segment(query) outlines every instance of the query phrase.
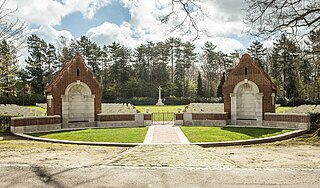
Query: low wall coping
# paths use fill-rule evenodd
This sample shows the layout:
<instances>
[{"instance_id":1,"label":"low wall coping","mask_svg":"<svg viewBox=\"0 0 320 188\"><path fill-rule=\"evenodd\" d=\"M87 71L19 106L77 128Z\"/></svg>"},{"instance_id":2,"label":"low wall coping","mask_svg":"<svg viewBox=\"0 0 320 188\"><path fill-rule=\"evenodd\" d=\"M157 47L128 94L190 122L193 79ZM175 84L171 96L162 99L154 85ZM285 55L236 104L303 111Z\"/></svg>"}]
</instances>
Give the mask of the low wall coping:
<instances>
[{"instance_id":1,"label":"low wall coping","mask_svg":"<svg viewBox=\"0 0 320 188\"><path fill-rule=\"evenodd\" d=\"M195 113L189 113L192 114L220 114L225 115L223 114L228 114L228 112L199 112Z\"/></svg>"},{"instance_id":2,"label":"low wall coping","mask_svg":"<svg viewBox=\"0 0 320 188\"><path fill-rule=\"evenodd\" d=\"M59 118L62 116L58 115L53 115L49 116L30 116L16 117L12 117L11 120L15 120L28 119L40 119L55 118Z\"/></svg>"},{"instance_id":3,"label":"low wall coping","mask_svg":"<svg viewBox=\"0 0 320 188\"><path fill-rule=\"evenodd\" d=\"M136 115L140 113L100 113L96 115L100 116L113 115Z\"/></svg>"},{"instance_id":4,"label":"low wall coping","mask_svg":"<svg viewBox=\"0 0 320 188\"><path fill-rule=\"evenodd\" d=\"M309 114L305 114L293 113L265 113L263 114L268 115L283 116L309 116Z\"/></svg>"}]
</instances>

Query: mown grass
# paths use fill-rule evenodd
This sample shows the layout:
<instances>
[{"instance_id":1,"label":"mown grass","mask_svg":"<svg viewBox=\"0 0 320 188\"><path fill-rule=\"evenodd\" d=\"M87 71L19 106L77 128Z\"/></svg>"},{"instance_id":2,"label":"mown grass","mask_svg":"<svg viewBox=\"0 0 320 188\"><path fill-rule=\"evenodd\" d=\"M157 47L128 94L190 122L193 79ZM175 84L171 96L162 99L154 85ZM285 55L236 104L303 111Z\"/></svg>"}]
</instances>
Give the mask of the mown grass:
<instances>
[{"instance_id":1,"label":"mown grass","mask_svg":"<svg viewBox=\"0 0 320 188\"><path fill-rule=\"evenodd\" d=\"M281 134L292 131L290 130L279 129L259 128L246 128L238 127L240 128L234 127L212 127L190 126L181 126L180 128L186 136L190 142L218 142L225 141L244 140L256 138L263 138L277 135Z\"/></svg>"},{"instance_id":2,"label":"mown grass","mask_svg":"<svg viewBox=\"0 0 320 188\"><path fill-rule=\"evenodd\" d=\"M282 113L286 111L284 110L289 110L293 108L293 107L280 106L276 108L276 113Z\"/></svg>"},{"instance_id":3,"label":"mown grass","mask_svg":"<svg viewBox=\"0 0 320 188\"><path fill-rule=\"evenodd\" d=\"M30 135L43 138L47 138L63 140L79 141L98 142L109 142L132 143L141 143L144 141L148 128L146 127L141 127L137 128L117 128L95 129L90 129L71 131L50 132L36 133L31 133Z\"/></svg>"},{"instance_id":4,"label":"mown grass","mask_svg":"<svg viewBox=\"0 0 320 188\"><path fill-rule=\"evenodd\" d=\"M134 107L142 113L145 113L147 108L151 109L150 110L150 113L161 112L175 112L175 114L178 110L178 108L181 108L181 110L185 110L183 109L188 105L167 105L159 106L152 105L148 106L136 106Z\"/></svg>"}]
</instances>

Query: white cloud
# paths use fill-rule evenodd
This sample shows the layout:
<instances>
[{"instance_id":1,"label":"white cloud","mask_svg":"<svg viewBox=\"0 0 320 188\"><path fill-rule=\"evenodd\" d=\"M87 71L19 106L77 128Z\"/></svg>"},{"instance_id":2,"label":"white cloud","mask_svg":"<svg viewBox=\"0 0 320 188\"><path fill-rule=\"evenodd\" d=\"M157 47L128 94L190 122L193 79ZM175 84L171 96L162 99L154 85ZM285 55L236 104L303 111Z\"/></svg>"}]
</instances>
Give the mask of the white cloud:
<instances>
[{"instance_id":1,"label":"white cloud","mask_svg":"<svg viewBox=\"0 0 320 188\"><path fill-rule=\"evenodd\" d=\"M170 37L180 37L183 41L191 40L194 35L181 34L182 31L170 32L174 26L180 22L184 15L180 14L166 24L160 24L159 17L171 12L171 0L120 0L129 11L132 19L119 25L107 22L92 28L87 31L86 36L99 45L107 45L114 41L118 42L132 48L148 41L158 42ZM57 31L51 25L58 25L63 17L74 12L81 12L86 19L93 19L95 14L98 9L109 4L113 0L59 0L61 1L45 0L40 1L36 0L23 1L25 0L10 0L10 6L19 8L16 14L30 24L37 24L41 26L37 29L33 29L30 33L35 33L48 42L55 44L56 39L62 35L69 39L73 38L72 34L68 31ZM200 29L206 29L206 33L201 33L200 39L194 41L199 52L206 41L210 41L217 45L217 49L225 53L230 53L237 49L244 48L243 44L230 36L236 36L241 38L243 35L242 31L245 27L242 21L244 13L242 10L243 6L243 0L234 1L232 0L204 0L200 1L203 12L208 16L198 15L194 12L193 15L197 20Z\"/></svg>"},{"instance_id":2,"label":"white cloud","mask_svg":"<svg viewBox=\"0 0 320 188\"><path fill-rule=\"evenodd\" d=\"M33 29L28 32L31 34L36 34L42 39L46 41L47 43L56 44L60 36L62 36L64 37L69 41L74 38L72 34L69 31L65 30L58 31L51 26L49 25L42 25L37 29Z\"/></svg>"},{"instance_id":3,"label":"white cloud","mask_svg":"<svg viewBox=\"0 0 320 188\"><path fill-rule=\"evenodd\" d=\"M17 9L17 10L14 15L19 18L19 19L24 21L29 24L48 24L52 25L57 24L61 21L61 18L63 14L63 5L60 3L56 1L48 0L42 0L41 2L37 0L27 0L29 1L21 0L10 0L12 1L7 1L9 7L13 10Z\"/></svg>"},{"instance_id":4,"label":"white cloud","mask_svg":"<svg viewBox=\"0 0 320 188\"><path fill-rule=\"evenodd\" d=\"M7 2L7 6L13 10L18 9L14 14L15 16L29 24L42 25L56 25L60 24L62 18L67 15L76 12L81 12L86 19L93 19L94 16L97 10L104 6L108 5L112 0L64 0L61 2L53 0L27 0L29 1L23 0L11 0Z\"/></svg>"},{"instance_id":5,"label":"white cloud","mask_svg":"<svg viewBox=\"0 0 320 188\"><path fill-rule=\"evenodd\" d=\"M226 37L212 37L214 38L209 37L205 37L195 41L196 50L199 52L203 51L201 49L207 41L211 42L215 45L217 46L216 49L216 51L220 51L227 54L234 52L235 50L242 49L243 47L242 43L235 39Z\"/></svg>"},{"instance_id":6,"label":"white cloud","mask_svg":"<svg viewBox=\"0 0 320 188\"><path fill-rule=\"evenodd\" d=\"M274 40L268 40L263 42L263 47L266 48L272 48L273 47L275 42L277 41Z\"/></svg>"},{"instance_id":7,"label":"white cloud","mask_svg":"<svg viewBox=\"0 0 320 188\"><path fill-rule=\"evenodd\" d=\"M84 16L85 18L89 19L93 19L94 16L97 10L107 5L112 1L110 0L65 0L63 1L64 5L64 13L65 15L69 14L73 12L81 12Z\"/></svg>"},{"instance_id":8,"label":"white cloud","mask_svg":"<svg viewBox=\"0 0 320 188\"><path fill-rule=\"evenodd\" d=\"M182 30L178 30L175 32L170 32L175 26L181 23L184 18L185 14L182 9L178 8L178 3L175 5L177 13L167 24L160 24L159 17L163 16L171 12L171 0L165 0L145 1L139 0L135 1L129 0L122 0L125 5L129 10L131 15L131 19L130 23L133 28L142 31L142 35L149 35L150 33L155 34L161 37L178 36L190 39L195 36L195 31L189 35L185 33L188 29L187 24ZM245 25L242 20L245 13L242 9L244 8L244 1L242 0L235 1L231 0L220 1L216 0L206 0L198 2L201 6L202 12L205 14L198 14L198 12L193 12L192 15L196 20L200 30L205 30L205 33L200 33L202 38L206 36L213 38L216 37L228 37L232 35L243 36L242 30L243 32ZM150 39L154 39L153 35Z\"/></svg>"},{"instance_id":9,"label":"white cloud","mask_svg":"<svg viewBox=\"0 0 320 188\"><path fill-rule=\"evenodd\" d=\"M143 1L139 0L135 1L127 0L122 0L126 8L128 8L131 15L131 21L128 23L123 23L119 26L108 22L106 22L96 27L92 28L87 32L86 36L95 42L100 45L107 45L114 41L121 43L129 47L133 48L148 41L155 41L153 42L163 41L167 38L172 37L179 37L183 40L190 40L195 36L182 35L178 32L168 32L172 29L173 24L177 24L177 19L173 20L167 24L161 24L158 19L160 16L172 11L170 6L171 0L151 1ZM238 40L228 37L233 35L238 36L242 36L242 29L244 26L242 19L241 6L239 6L230 10L226 4L232 4L229 0L224 4L220 1L213 3L210 1L203 1L205 2L202 6L204 11L208 14L209 18L203 19L199 17L199 26L208 28L206 34L201 36L202 37L194 42L199 52L206 41L210 41L217 46L217 50L227 53L235 52L233 50L243 48L243 46ZM234 12L234 16L230 16L230 11Z\"/></svg>"},{"instance_id":10,"label":"white cloud","mask_svg":"<svg viewBox=\"0 0 320 188\"><path fill-rule=\"evenodd\" d=\"M95 42L99 45L101 46L110 44L115 41L120 43L123 44L128 47L133 48L140 44L139 40L142 38L136 38L134 37L134 33L130 27L130 24L126 22L119 26L118 25L107 22L103 23L103 24L93 28L89 29L86 35L89 39Z\"/></svg>"}]
</instances>

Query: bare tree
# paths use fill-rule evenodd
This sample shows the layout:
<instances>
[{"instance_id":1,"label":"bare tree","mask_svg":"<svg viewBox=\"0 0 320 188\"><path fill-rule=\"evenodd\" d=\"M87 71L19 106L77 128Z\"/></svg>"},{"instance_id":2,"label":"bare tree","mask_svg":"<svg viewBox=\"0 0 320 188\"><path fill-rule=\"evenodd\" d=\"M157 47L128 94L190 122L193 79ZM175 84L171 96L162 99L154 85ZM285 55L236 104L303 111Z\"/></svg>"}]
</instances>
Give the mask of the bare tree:
<instances>
[{"instance_id":1,"label":"bare tree","mask_svg":"<svg viewBox=\"0 0 320 188\"><path fill-rule=\"evenodd\" d=\"M16 11L16 9L14 10L7 8L7 0L0 0L0 41L6 40L9 41L15 42L15 43L17 46L21 44L23 42L19 39L21 39L24 37L23 32L26 27L26 25L25 23L21 23L18 18L14 19L13 20L13 15Z\"/></svg>"},{"instance_id":2,"label":"bare tree","mask_svg":"<svg viewBox=\"0 0 320 188\"><path fill-rule=\"evenodd\" d=\"M319 0L246 0L248 6L247 10L246 23L249 27L249 31L251 34L258 35L270 36L276 34L282 33L295 34L293 35L305 34L309 32L320 28L320 4Z\"/></svg>"},{"instance_id":3,"label":"bare tree","mask_svg":"<svg viewBox=\"0 0 320 188\"><path fill-rule=\"evenodd\" d=\"M177 24L172 28L172 32L182 28L186 32L183 34L189 34L195 31L195 35L194 39L195 39L199 38L199 34L201 30L198 25L196 18L201 15L205 15L201 8L200 1L201 0L171 0L171 12L159 18L162 23L168 23L169 20L178 20Z\"/></svg>"}]
</instances>

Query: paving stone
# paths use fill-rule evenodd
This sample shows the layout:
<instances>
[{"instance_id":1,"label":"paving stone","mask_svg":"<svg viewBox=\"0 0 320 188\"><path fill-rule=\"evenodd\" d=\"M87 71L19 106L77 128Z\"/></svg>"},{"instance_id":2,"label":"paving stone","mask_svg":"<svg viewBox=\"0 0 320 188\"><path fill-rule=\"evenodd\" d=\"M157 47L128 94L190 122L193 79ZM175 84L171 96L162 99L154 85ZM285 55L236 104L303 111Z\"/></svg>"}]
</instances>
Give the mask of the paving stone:
<instances>
[{"instance_id":1,"label":"paving stone","mask_svg":"<svg viewBox=\"0 0 320 188\"><path fill-rule=\"evenodd\" d=\"M203 147L192 145L168 145L164 146L154 145L146 145L144 146L137 146L126 151L122 153L111 161L108 165L115 166L119 165L124 166L154 167L182 167L205 168L235 168L238 166L235 164L220 158L202 148Z\"/></svg>"}]
</instances>

